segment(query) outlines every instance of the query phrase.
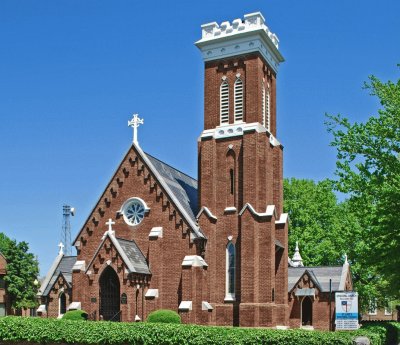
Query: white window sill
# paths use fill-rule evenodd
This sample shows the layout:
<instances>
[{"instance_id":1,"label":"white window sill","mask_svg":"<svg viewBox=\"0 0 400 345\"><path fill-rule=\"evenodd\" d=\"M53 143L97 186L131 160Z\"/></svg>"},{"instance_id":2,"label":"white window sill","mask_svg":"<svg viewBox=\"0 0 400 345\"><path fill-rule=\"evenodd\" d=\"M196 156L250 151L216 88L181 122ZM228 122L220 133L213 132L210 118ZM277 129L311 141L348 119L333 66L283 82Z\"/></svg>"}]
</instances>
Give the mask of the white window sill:
<instances>
[{"instance_id":1,"label":"white window sill","mask_svg":"<svg viewBox=\"0 0 400 345\"><path fill-rule=\"evenodd\" d=\"M232 302L236 301L235 296L234 294L229 294L225 296L224 301L225 302Z\"/></svg>"}]
</instances>

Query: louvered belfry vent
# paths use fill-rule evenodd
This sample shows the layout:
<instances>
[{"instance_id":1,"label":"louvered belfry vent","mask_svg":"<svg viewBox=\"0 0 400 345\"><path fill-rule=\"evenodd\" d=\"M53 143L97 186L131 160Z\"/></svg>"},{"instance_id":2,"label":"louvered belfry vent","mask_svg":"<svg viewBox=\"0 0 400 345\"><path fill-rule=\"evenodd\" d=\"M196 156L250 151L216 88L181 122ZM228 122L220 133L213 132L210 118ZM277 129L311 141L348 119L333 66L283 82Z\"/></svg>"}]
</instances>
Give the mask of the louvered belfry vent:
<instances>
[{"instance_id":1,"label":"louvered belfry vent","mask_svg":"<svg viewBox=\"0 0 400 345\"><path fill-rule=\"evenodd\" d=\"M243 98L243 81L239 78L237 78L234 85L234 116L235 122L239 122L243 121L243 116L244 110L243 103L244 105Z\"/></svg>"},{"instance_id":2,"label":"louvered belfry vent","mask_svg":"<svg viewBox=\"0 0 400 345\"><path fill-rule=\"evenodd\" d=\"M227 81L223 81L220 87L220 123L222 124L229 123L229 85Z\"/></svg>"}]
</instances>

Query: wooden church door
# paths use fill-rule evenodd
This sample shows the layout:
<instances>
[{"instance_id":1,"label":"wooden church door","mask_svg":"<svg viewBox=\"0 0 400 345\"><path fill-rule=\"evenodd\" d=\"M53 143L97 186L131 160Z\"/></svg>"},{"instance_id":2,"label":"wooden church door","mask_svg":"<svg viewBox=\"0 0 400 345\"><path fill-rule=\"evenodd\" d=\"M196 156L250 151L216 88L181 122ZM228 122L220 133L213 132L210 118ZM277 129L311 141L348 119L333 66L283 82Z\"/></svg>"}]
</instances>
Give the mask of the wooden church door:
<instances>
[{"instance_id":1,"label":"wooden church door","mask_svg":"<svg viewBox=\"0 0 400 345\"><path fill-rule=\"evenodd\" d=\"M109 266L102 272L99 280L100 290L99 297L100 295L100 308L99 315L101 315L103 320L110 321L120 321L120 284L118 276L114 270Z\"/></svg>"}]
</instances>

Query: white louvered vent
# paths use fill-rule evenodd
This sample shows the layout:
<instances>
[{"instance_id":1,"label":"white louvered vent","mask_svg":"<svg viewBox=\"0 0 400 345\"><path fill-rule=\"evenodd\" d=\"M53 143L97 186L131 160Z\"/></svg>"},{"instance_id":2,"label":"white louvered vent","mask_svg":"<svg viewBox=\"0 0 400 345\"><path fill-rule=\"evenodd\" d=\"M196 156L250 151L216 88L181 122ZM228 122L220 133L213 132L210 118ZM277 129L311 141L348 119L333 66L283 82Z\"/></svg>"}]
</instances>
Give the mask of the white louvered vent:
<instances>
[{"instance_id":1,"label":"white louvered vent","mask_svg":"<svg viewBox=\"0 0 400 345\"><path fill-rule=\"evenodd\" d=\"M263 80L262 85L262 123L264 127L266 122L265 120L266 118L265 105L265 101L266 97L265 92L266 94L265 88L265 84Z\"/></svg>"},{"instance_id":2,"label":"white louvered vent","mask_svg":"<svg viewBox=\"0 0 400 345\"><path fill-rule=\"evenodd\" d=\"M270 130L270 91L268 86L266 90L265 105L265 113L266 111L265 120L265 126L269 132Z\"/></svg>"},{"instance_id":3,"label":"white louvered vent","mask_svg":"<svg viewBox=\"0 0 400 345\"><path fill-rule=\"evenodd\" d=\"M239 78L237 78L234 85L234 116L235 122L239 122L243 121L243 113L244 113L243 109L244 105L243 98L243 81Z\"/></svg>"},{"instance_id":4,"label":"white louvered vent","mask_svg":"<svg viewBox=\"0 0 400 345\"><path fill-rule=\"evenodd\" d=\"M268 83L266 88L265 85L263 81L262 86L262 112L263 126L266 127L269 132L270 130L270 93L269 87Z\"/></svg>"},{"instance_id":5,"label":"white louvered vent","mask_svg":"<svg viewBox=\"0 0 400 345\"><path fill-rule=\"evenodd\" d=\"M229 86L227 81L223 81L220 87L220 123L222 124L229 123Z\"/></svg>"}]
</instances>

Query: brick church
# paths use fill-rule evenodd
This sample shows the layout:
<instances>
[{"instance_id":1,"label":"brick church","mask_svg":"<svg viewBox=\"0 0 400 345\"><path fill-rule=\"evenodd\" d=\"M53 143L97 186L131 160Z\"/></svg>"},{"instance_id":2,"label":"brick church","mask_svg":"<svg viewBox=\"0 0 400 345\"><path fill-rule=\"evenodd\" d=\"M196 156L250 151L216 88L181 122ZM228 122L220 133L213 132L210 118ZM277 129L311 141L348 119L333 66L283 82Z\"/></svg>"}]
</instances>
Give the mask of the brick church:
<instances>
[{"instance_id":1,"label":"brick church","mask_svg":"<svg viewBox=\"0 0 400 345\"><path fill-rule=\"evenodd\" d=\"M202 24L202 38L195 43L203 55L205 69L204 102L204 129L198 138L198 181L143 151L137 140L137 128L142 121L136 115L129 123L134 129L134 141L72 244L77 248L77 256L65 256L62 247L40 288L41 305L38 312L47 317L58 317L70 309L84 309L91 319L133 322L144 320L150 312L159 309L171 309L179 312L184 323L264 327L313 325L317 328L330 328L329 317L334 308L328 310L327 284L327 269L302 267L300 254L288 261L288 216L283 211L283 147L277 138L276 80L279 64L284 60L278 48L278 38L266 25L262 13L252 13L231 22ZM337 290L351 289L350 265L346 264L332 269L328 275Z\"/></svg>"}]
</instances>

